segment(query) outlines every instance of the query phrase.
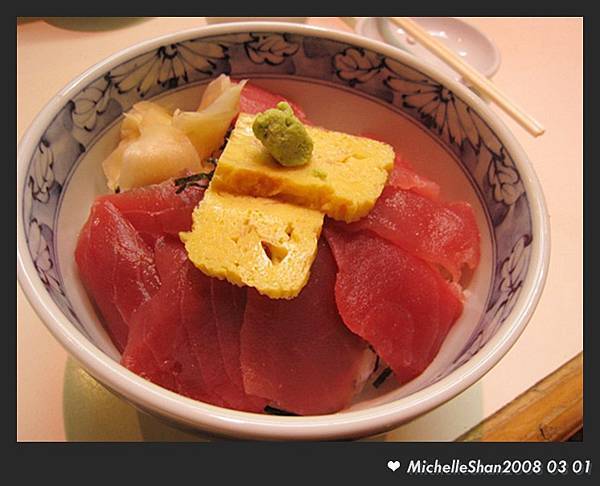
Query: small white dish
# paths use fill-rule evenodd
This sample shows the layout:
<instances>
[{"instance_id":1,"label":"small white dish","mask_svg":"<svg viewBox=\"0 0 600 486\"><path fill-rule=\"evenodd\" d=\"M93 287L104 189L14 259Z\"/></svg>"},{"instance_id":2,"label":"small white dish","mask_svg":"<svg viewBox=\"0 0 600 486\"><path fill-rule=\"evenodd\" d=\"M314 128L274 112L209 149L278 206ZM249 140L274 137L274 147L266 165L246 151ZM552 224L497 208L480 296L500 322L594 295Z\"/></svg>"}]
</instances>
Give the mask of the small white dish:
<instances>
[{"instance_id":1,"label":"small white dish","mask_svg":"<svg viewBox=\"0 0 600 486\"><path fill-rule=\"evenodd\" d=\"M423 27L434 37L461 56L467 62L490 79L497 71L500 65L500 52L494 43L478 29L460 20L448 17L414 17L413 20ZM357 33L375 40L381 41L402 49L432 64L438 69L456 80L461 81L461 76L450 67L410 37L400 28L395 26L386 17L363 17L358 20L356 26Z\"/></svg>"}]
</instances>

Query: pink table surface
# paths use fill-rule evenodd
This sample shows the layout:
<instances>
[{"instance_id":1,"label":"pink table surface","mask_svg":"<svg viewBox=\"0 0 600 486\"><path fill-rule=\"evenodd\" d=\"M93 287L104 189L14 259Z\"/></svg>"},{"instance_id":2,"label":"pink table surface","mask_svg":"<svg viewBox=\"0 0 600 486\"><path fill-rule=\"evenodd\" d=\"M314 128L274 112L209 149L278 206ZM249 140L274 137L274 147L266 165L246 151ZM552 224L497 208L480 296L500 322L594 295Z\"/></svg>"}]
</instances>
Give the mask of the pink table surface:
<instances>
[{"instance_id":1,"label":"pink table surface","mask_svg":"<svg viewBox=\"0 0 600 486\"><path fill-rule=\"evenodd\" d=\"M533 163L545 192L552 224L552 256L546 288L535 314L520 339L501 362L479 381L459 396L425 415L375 439L394 441L453 440L510 401L581 351L583 340L582 318L583 212L582 208L583 144L583 18L464 18L496 42L503 61L493 81L546 126L547 134L535 140L499 110L500 116L515 134ZM141 414L103 389L72 361L49 333L34 312L17 284L17 441L112 440L203 440L170 428L155 420ZM205 18L148 18L116 30L89 32L68 30L50 25L40 20L19 24L17 31L17 133L19 140L35 116L47 101L70 80L90 66L120 49L153 37L206 23ZM309 18L308 23L344 30L351 30L337 18Z\"/></svg>"}]
</instances>

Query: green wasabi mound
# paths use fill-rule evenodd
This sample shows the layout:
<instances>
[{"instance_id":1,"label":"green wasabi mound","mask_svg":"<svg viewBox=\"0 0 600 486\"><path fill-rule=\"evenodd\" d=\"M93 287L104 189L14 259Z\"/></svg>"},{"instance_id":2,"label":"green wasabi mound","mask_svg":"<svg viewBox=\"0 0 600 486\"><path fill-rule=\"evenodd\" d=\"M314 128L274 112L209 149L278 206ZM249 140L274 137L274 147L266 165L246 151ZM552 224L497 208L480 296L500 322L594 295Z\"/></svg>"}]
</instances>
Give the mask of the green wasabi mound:
<instances>
[{"instance_id":1,"label":"green wasabi mound","mask_svg":"<svg viewBox=\"0 0 600 486\"><path fill-rule=\"evenodd\" d=\"M254 135L258 138L274 159L284 166L299 166L308 163L311 157L313 149L313 142L302 123L296 118L290 105L285 102L279 102L276 109L269 109L257 115L252 127Z\"/></svg>"}]
</instances>

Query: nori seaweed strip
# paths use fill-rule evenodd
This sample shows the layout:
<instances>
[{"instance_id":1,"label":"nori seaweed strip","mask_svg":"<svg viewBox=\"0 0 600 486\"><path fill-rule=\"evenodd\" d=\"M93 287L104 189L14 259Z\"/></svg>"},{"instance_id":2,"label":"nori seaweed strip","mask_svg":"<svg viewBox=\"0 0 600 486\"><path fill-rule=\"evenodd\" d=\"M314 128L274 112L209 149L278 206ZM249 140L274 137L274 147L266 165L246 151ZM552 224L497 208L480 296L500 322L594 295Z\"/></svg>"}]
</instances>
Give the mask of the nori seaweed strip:
<instances>
[{"instance_id":1,"label":"nori seaweed strip","mask_svg":"<svg viewBox=\"0 0 600 486\"><path fill-rule=\"evenodd\" d=\"M267 405L264 409L264 412L268 414L284 416L300 416L297 414L293 413L273 407Z\"/></svg>"},{"instance_id":2,"label":"nori seaweed strip","mask_svg":"<svg viewBox=\"0 0 600 486\"><path fill-rule=\"evenodd\" d=\"M224 137L224 141L220 148L220 150L223 150L228 142L231 134L234 128L234 123L232 123L228 129Z\"/></svg>"},{"instance_id":3,"label":"nori seaweed strip","mask_svg":"<svg viewBox=\"0 0 600 486\"><path fill-rule=\"evenodd\" d=\"M203 187L208 187L197 183L197 181L206 180L211 181L214 171L209 173L200 173L176 179L174 181L175 186L177 186L176 194L180 193L188 187L190 186Z\"/></svg>"},{"instance_id":4,"label":"nori seaweed strip","mask_svg":"<svg viewBox=\"0 0 600 486\"><path fill-rule=\"evenodd\" d=\"M374 367L372 371L373 374L378 368L380 363L380 358L377 354L376 356L376 359Z\"/></svg>"},{"instance_id":5,"label":"nori seaweed strip","mask_svg":"<svg viewBox=\"0 0 600 486\"><path fill-rule=\"evenodd\" d=\"M212 177L213 173L211 172L209 173L200 173L187 176L180 178L174 180L174 184L177 186L190 182L198 181L204 179L208 179L209 181Z\"/></svg>"},{"instance_id":6,"label":"nori seaweed strip","mask_svg":"<svg viewBox=\"0 0 600 486\"><path fill-rule=\"evenodd\" d=\"M377 388L382 385L392 372L391 368L387 367L389 368L384 369L382 372L376 379L373 383L373 387Z\"/></svg>"}]
</instances>

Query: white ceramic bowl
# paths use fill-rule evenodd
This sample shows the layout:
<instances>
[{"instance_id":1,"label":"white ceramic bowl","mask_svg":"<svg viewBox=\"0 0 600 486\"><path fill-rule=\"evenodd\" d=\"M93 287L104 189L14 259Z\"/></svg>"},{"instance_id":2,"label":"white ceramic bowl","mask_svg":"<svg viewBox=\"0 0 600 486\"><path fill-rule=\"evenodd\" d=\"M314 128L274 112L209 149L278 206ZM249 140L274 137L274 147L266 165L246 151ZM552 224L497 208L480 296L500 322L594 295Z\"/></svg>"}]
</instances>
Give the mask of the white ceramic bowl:
<instances>
[{"instance_id":1,"label":"white ceramic bowl","mask_svg":"<svg viewBox=\"0 0 600 486\"><path fill-rule=\"evenodd\" d=\"M523 331L542 292L549 259L549 226L542 192L531 165L517 141L491 109L465 87L401 50L353 35L301 25L259 22L226 24L195 29L148 41L120 52L88 70L56 95L36 118L18 146L17 216L18 278L29 300L56 339L100 382L141 409L185 427L238 438L279 439L331 439L354 438L386 431L443 403L469 387L501 359ZM100 163L115 145L121 114L141 99L155 99L166 105L194 108L205 84L222 72L248 79L298 101L313 121L333 129L376 133L389 139L424 173L442 184L444 198L468 200L475 207L482 234L482 262L470 281L468 304L431 366L417 379L400 388L390 379L382 388L366 390L349 409L327 416L297 417L262 415L228 410L189 399L152 384L121 366L115 349L103 329L78 278L73 259L75 240L95 196L106 191Z\"/></svg>"}]
</instances>

